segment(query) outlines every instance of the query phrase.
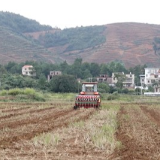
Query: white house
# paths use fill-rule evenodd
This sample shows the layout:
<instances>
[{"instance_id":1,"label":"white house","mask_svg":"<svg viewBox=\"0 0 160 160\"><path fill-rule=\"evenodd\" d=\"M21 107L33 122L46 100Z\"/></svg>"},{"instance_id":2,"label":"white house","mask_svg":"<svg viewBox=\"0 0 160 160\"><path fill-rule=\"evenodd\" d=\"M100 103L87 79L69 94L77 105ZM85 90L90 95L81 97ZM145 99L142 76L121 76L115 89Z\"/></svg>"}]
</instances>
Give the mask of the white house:
<instances>
[{"instance_id":1,"label":"white house","mask_svg":"<svg viewBox=\"0 0 160 160\"><path fill-rule=\"evenodd\" d=\"M130 73L128 74L124 74L124 72L118 72L116 73L112 73L112 84L116 84L118 81L117 77L115 76L118 75L124 77L124 81L122 82L124 87L128 88L132 88L136 85L135 84L134 82L135 78L134 74Z\"/></svg>"},{"instance_id":2,"label":"white house","mask_svg":"<svg viewBox=\"0 0 160 160\"><path fill-rule=\"evenodd\" d=\"M35 76L36 75L34 71L33 70L33 66L31 65L24 65L22 68L22 75L31 76Z\"/></svg>"},{"instance_id":3,"label":"white house","mask_svg":"<svg viewBox=\"0 0 160 160\"><path fill-rule=\"evenodd\" d=\"M153 86L154 90L155 91L151 93L151 92L149 93L145 93L145 95L156 95L154 94L156 93L160 93L160 68L145 68L145 73L144 75L140 75L140 81L142 89L148 89L149 86ZM157 95L159 95L159 94L155 94Z\"/></svg>"},{"instance_id":4,"label":"white house","mask_svg":"<svg viewBox=\"0 0 160 160\"><path fill-rule=\"evenodd\" d=\"M160 78L160 68L145 68L145 77L144 84L148 86L149 86L156 82L159 82Z\"/></svg>"}]
</instances>

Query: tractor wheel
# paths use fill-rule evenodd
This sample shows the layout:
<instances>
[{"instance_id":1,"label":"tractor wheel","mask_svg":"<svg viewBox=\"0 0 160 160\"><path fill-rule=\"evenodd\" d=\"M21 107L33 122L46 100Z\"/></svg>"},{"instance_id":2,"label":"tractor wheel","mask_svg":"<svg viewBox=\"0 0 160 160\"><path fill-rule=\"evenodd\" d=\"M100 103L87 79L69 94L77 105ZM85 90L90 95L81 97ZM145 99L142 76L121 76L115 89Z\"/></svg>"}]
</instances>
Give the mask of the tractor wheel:
<instances>
[{"instance_id":1,"label":"tractor wheel","mask_svg":"<svg viewBox=\"0 0 160 160\"><path fill-rule=\"evenodd\" d=\"M72 107L76 110L78 107L79 106L76 106Z\"/></svg>"}]
</instances>

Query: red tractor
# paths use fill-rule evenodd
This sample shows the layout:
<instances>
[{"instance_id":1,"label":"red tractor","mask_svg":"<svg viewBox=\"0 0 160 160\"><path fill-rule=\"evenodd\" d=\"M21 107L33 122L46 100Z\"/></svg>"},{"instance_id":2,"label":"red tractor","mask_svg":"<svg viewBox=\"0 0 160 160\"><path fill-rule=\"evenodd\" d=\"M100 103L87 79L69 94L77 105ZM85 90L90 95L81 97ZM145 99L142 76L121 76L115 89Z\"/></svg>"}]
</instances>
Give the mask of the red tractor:
<instances>
[{"instance_id":1,"label":"red tractor","mask_svg":"<svg viewBox=\"0 0 160 160\"><path fill-rule=\"evenodd\" d=\"M82 85L82 90L79 95L76 96L75 104L74 109L81 108L81 107L86 108L99 108L101 103L101 101L99 93L97 91L97 82L83 82Z\"/></svg>"}]
</instances>

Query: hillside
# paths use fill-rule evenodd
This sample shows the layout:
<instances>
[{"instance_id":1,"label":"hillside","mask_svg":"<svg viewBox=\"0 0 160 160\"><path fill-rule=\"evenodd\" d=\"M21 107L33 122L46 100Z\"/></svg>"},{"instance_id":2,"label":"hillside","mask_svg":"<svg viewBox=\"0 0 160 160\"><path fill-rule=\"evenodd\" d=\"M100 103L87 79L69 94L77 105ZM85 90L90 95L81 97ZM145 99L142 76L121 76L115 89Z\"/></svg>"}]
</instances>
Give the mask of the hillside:
<instances>
[{"instance_id":1,"label":"hillside","mask_svg":"<svg viewBox=\"0 0 160 160\"><path fill-rule=\"evenodd\" d=\"M124 63L126 67L134 66L140 64L146 64L149 66L157 67L160 66L160 25L145 24L139 23L118 23L105 25L101 26L96 26L80 27L65 29L63 30L44 25L41 25L37 22L15 14L6 12L0 12L0 39L1 37L0 46L0 64L4 64L10 61L20 62L28 60L43 61L51 63L58 63L66 60L68 63L72 63L75 59L81 57L84 61L88 62L105 63L113 61L120 61Z\"/></svg>"},{"instance_id":2,"label":"hillside","mask_svg":"<svg viewBox=\"0 0 160 160\"><path fill-rule=\"evenodd\" d=\"M45 32L49 30L52 30L52 27L43 25L41 25L37 22L33 20L30 20L26 18L19 15L6 12L0 12L0 40L1 38L0 45L0 64L4 64L9 62L10 61L19 62L23 62L27 60L42 61L44 61L54 63L60 59L55 56L48 50L44 47L40 45L39 45L29 38L25 37L23 33L28 33L32 32L34 33L38 31L41 32Z\"/></svg>"},{"instance_id":3,"label":"hillside","mask_svg":"<svg viewBox=\"0 0 160 160\"><path fill-rule=\"evenodd\" d=\"M160 56L154 52L153 45L155 36L156 37L160 37L160 26L156 25L145 24L133 23L119 23L115 24L106 25L106 28L103 34L106 38L105 42L99 45L97 45L93 47L82 50L77 50L65 52L64 51L66 48L63 45L64 49L64 50L62 50L60 54L61 58L65 59L70 62L73 62L73 58L74 59L78 57L82 57L84 61L90 62L105 63L113 61L120 61L122 62L128 67L134 66L140 64L146 64L149 66L160 66ZM63 47L54 47L50 50L54 52Z\"/></svg>"},{"instance_id":4,"label":"hillside","mask_svg":"<svg viewBox=\"0 0 160 160\"><path fill-rule=\"evenodd\" d=\"M104 25L102 31L103 32L99 33L105 37L105 41L102 41L102 43L87 47L87 48L71 50L69 52L67 49L70 44L70 43L63 44L58 46L48 47L47 47L53 54L57 54L58 52L58 56L63 60L67 60L67 62L71 63L73 62L75 58L79 58L80 57L84 59L82 60L88 62L105 63L113 61L120 61L124 63L126 67L131 67L140 64L146 64L149 66L155 67L159 67L160 65L160 57L159 52L155 53L154 46L155 42L158 48L160 49L160 27L159 25L146 24L138 23L116 23L114 24ZM155 41L156 37L159 41L154 42ZM60 33L63 31L59 31ZM71 39L73 38L72 36Z\"/></svg>"}]
</instances>

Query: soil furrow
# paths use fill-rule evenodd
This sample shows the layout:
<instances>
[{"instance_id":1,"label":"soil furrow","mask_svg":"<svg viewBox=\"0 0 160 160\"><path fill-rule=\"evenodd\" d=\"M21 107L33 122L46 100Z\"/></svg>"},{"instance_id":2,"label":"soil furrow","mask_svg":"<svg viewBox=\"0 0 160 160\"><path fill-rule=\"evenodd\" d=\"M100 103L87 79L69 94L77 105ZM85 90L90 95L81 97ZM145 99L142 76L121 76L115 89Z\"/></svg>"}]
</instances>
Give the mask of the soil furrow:
<instances>
[{"instance_id":1,"label":"soil furrow","mask_svg":"<svg viewBox=\"0 0 160 160\"><path fill-rule=\"evenodd\" d=\"M122 160L132 160L137 159L154 160L160 158L159 151L160 153L160 138L159 134L160 134L159 130L150 117L148 117L144 111L146 108L146 106L143 107L139 107L134 105L135 106L125 107L121 107L118 117L119 127L116 136L118 141L121 141L122 145L119 150L117 149L114 154L113 158L119 158ZM143 108L143 110L141 110L141 108Z\"/></svg>"},{"instance_id":2,"label":"soil furrow","mask_svg":"<svg viewBox=\"0 0 160 160\"><path fill-rule=\"evenodd\" d=\"M15 112L28 109L29 108L31 107L23 107L21 108L9 109L2 110L2 113L11 112Z\"/></svg>"},{"instance_id":3,"label":"soil furrow","mask_svg":"<svg viewBox=\"0 0 160 160\"><path fill-rule=\"evenodd\" d=\"M34 130L32 127L32 129L28 127L28 130L24 132L24 131L20 134L19 132L19 134L8 137L5 138L0 141L0 146L1 148L5 148L10 146L15 142L17 142L21 140L28 140L41 133L47 132L55 129L60 128L63 126L67 126L70 122L71 115L69 114L73 112L74 116L75 114L73 110L67 110L69 111L64 111L61 113L57 114L55 118L51 120L49 118L48 121L44 121L43 123L38 123L41 125L36 125L39 127L34 127ZM84 120L88 118L93 112L93 111L85 115L83 115L73 121L75 121ZM77 114L81 113L77 111ZM65 115L68 115L68 117L65 117ZM58 119L57 120L57 121L54 120ZM60 119L61 118L63 119Z\"/></svg>"},{"instance_id":4,"label":"soil furrow","mask_svg":"<svg viewBox=\"0 0 160 160\"><path fill-rule=\"evenodd\" d=\"M56 114L62 113L63 111L54 112L55 110L54 106L53 108L41 110L41 114L39 116L37 113L40 113L39 112L39 110L32 112L35 113L36 113L36 114L36 116L30 115L30 118L22 118L18 120L13 120L15 121L10 120L9 122L5 122L0 124L0 129L3 129L7 127L8 128L16 128L20 126L32 124L36 124L40 122L45 121L49 119L52 119L53 117L56 118L53 116L57 116ZM44 112L43 115L42 116L42 112ZM48 109L50 112L48 113ZM47 113L45 113L46 110L47 112ZM53 112L55 113L52 113Z\"/></svg>"},{"instance_id":5,"label":"soil furrow","mask_svg":"<svg viewBox=\"0 0 160 160\"><path fill-rule=\"evenodd\" d=\"M25 112L16 113L8 114L10 115L1 116L0 119L1 120L13 117L14 115L14 117L17 116L28 114L37 113L43 112L51 109L55 109L55 107L51 107L47 108L39 109L30 108L30 109L31 110L27 111L22 110ZM33 109L33 110L32 111L32 109Z\"/></svg>"},{"instance_id":6,"label":"soil furrow","mask_svg":"<svg viewBox=\"0 0 160 160\"><path fill-rule=\"evenodd\" d=\"M158 112L156 112L152 109L146 108L148 107L141 106L140 107L145 114L149 117L149 120L150 118L152 122L153 121L158 125L160 126L160 116Z\"/></svg>"}]
</instances>

